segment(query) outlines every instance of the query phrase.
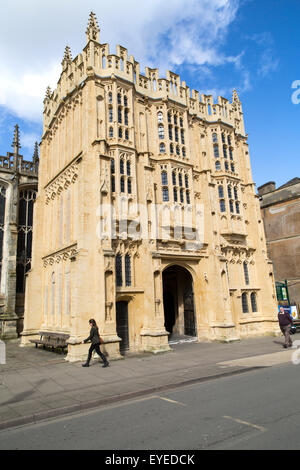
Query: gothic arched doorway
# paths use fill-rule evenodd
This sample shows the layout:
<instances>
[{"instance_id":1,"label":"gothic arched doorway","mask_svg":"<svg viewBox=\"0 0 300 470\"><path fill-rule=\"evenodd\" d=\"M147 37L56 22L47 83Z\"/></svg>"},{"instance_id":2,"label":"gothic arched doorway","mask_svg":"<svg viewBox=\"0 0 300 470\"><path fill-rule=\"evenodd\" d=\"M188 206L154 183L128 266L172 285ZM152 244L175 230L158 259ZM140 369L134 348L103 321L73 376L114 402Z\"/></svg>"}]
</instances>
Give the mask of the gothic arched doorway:
<instances>
[{"instance_id":1,"label":"gothic arched doorway","mask_svg":"<svg viewBox=\"0 0 300 470\"><path fill-rule=\"evenodd\" d=\"M121 338L120 347L120 354L123 355L129 350L129 339L128 316L128 301L118 301L116 304L116 328L118 337Z\"/></svg>"},{"instance_id":2,"label":"gothic arched doorway","mask_svg":"<svg viewBox=\"0 0 300 470\"><path fill-rule=\"evenodd\" d=\"M170 333L169 340L180 339L186 337L196 337L196 327L194 303L193 280L191 275L185 268L175 265L173 265L164 270L163 275L163 298L165 322L165 328Z\"/></svg>"}]
</instances>

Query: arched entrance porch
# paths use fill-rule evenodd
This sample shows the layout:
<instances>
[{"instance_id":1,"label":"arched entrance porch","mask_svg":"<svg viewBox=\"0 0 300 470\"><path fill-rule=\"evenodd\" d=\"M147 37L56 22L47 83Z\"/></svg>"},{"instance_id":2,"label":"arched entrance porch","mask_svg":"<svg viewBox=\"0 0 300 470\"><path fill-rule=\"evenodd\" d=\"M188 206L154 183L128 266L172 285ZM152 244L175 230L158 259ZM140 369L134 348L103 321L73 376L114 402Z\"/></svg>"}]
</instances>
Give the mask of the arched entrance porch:
<instances>
[{"instance_id":1,"label":"arched entrance porch","mask_svg":"<svg viewBox=\"0 0 300 470\"><path fill-rule=\"evenodd\" d=\"M192 338L197 337L194 301L193 278L188 270L178 265L173 265L163 270L163 298L165 322L165 328L170 333L169 337L169 341Z\"/></svg>"}]
</instances>

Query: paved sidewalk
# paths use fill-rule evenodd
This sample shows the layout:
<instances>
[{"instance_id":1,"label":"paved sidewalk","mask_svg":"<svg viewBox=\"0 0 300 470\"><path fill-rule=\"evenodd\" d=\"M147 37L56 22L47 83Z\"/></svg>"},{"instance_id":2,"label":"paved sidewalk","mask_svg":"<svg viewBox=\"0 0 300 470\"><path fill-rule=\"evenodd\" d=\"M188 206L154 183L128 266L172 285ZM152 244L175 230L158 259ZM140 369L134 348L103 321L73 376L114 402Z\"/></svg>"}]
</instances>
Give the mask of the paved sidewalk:
<instances>
[{"instance_id":1,"label":"paved sidewalk","mask_svg":"<svg viewBox=\"0 0 300 470\"><path fill-rule=\"evenodd\" d=\"M0 365L0 429L6 428L95 407L104 404L154 393L184 384L214 379L247 371L257 367L265 367L291 361L291 355L296 350L286 350L282 349L283 339L269 336L227 344L223 343L184 343L171 346L173 351L156 355L146 354L127 356L124 360L112 361L109 368L102 368L98 360L94 360L89 368L82 368L82 363L72 363L66 362L63 355L31 346L20 348L18 343L6 343L6 365ZM295 334L292 339L300 341L300 334Z\"/></svg>"}]
</instances>

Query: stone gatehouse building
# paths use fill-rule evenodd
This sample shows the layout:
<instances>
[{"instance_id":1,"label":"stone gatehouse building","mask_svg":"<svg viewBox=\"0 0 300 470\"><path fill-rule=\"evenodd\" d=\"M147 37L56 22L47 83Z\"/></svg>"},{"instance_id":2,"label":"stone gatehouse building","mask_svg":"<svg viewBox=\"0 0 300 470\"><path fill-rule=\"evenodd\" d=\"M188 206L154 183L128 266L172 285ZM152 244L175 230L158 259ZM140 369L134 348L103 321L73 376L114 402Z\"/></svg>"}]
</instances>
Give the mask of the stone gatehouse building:
<instances>
[{"instance_id":1,"label":"stone gatehouse building","mask_svg":"<svg viewBox=\"0 0 300 470\"><path fill-rule=\"evenodd\" d=\"M0 339L5 340L16 339L23 329L24 303L26 273L30 270L31 262L33 210L38 184L38 166L39 162L38 151L38 146L36 142L32 161L25 161L20 153L20 140L18 124L16 125L12 145L13 151L4 156L0 156L0 280Z\"/></svg>"},{"instance_id":2,"label":"stone gatehouse building","mask_svg":"<svg viewBox=\"0 0 300 470\"><path fill-rule=\"evenodd\" d=\"M161 78L158 69L147 68L142 75L138 62L119 45L116 54L110 53L108 44L101 44L96 16L91 12L86 33L87 45L73 60L69 46L65 49L61 75L54 92L48 88L44 102L44 127L40 149L39 190L35 205L33 257L26 290L25 324L21 345L25 345L41 331L69 333L67 360L74 361L84 358L88 347L81 342L87 335L89 318L96 318L110 359L128 351L164 351L170 348L169 342L173 337L201 340L233 340L250 336L277 332L275 291L272 266L267 257L266 244L259 204L252 176L241 102L235 90L231 102L220 96L215 104L212 96L201 95L187 86L175 73L167 72L166 78Z\"/></svg>"}]
</instances>

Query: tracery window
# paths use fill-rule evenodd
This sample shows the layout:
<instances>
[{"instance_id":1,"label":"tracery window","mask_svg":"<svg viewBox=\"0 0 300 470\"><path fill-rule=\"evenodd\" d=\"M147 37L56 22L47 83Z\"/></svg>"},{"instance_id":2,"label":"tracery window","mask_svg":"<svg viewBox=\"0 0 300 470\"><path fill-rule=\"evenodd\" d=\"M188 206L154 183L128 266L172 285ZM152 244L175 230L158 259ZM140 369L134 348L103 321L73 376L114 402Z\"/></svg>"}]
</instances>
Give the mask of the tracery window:
<instances>
[{"instance_id":1,"label":"tracery window","mask_svg":"<svg viewBox=\"0 0 300 470\"><path fill-rule=\"evenodd\" d=\"M36 191L32 189L21 190L19 196L19 205L18 228L17 255L16 289L18 293L25 293L25 274L30 270L31 266L32 238L33 212L33 205L36 198Z\"/></svg>"},{"instance_id":2,"label":"tracery window","mask_svg":"<svg viewBox=\"0 0 300 470\"><path fill-rule=\"evenodd\" d=\"M126 287L132 286L131 285L131 259L129 254L126 254L125 257L125 281Z\"/></svg>"},{"instance_id":3,"label":"tracery window","mask_svg":"<svg viewBox=\"0 0 300 470\"><path fill-rule=\"evenodd\" d=\"M257 297L255 292L252 292L250 298L251 302L251 306L252 312L257 312Z\"/></svg>"},{"instance_id":4,"label":"tracery window","mask_svg":"<svg viewBox=\"0 0 300 470\"><path fill-rule=\"evenodd\" d=\"M121 287L123 283L122 272L122 258L121 254L117 254L116 257L116 262L115 260L116 266L116 283L117 287Z\"/></svg>"},{"instance_id":5,"label":"tracery window","mask_svg":"<svg viewBox=\"0 0 300 470\"><path fill-rule=\"evenodd\" d=\"M249 313L248 301L247 297L247 293L245 291L242 295L242 309L243 313Z\"/></svg>"},{"instance_id":6,"label":"tracery window","mask_svg":"<svg viewBox=\"0 0 300 470\"><path fill-rule=\"evenodd\" d=\"M248 285L249 285L249 275L248 266L246 262L243 263L244 274L245 284Z\"/></svg>"}]
</instances>

